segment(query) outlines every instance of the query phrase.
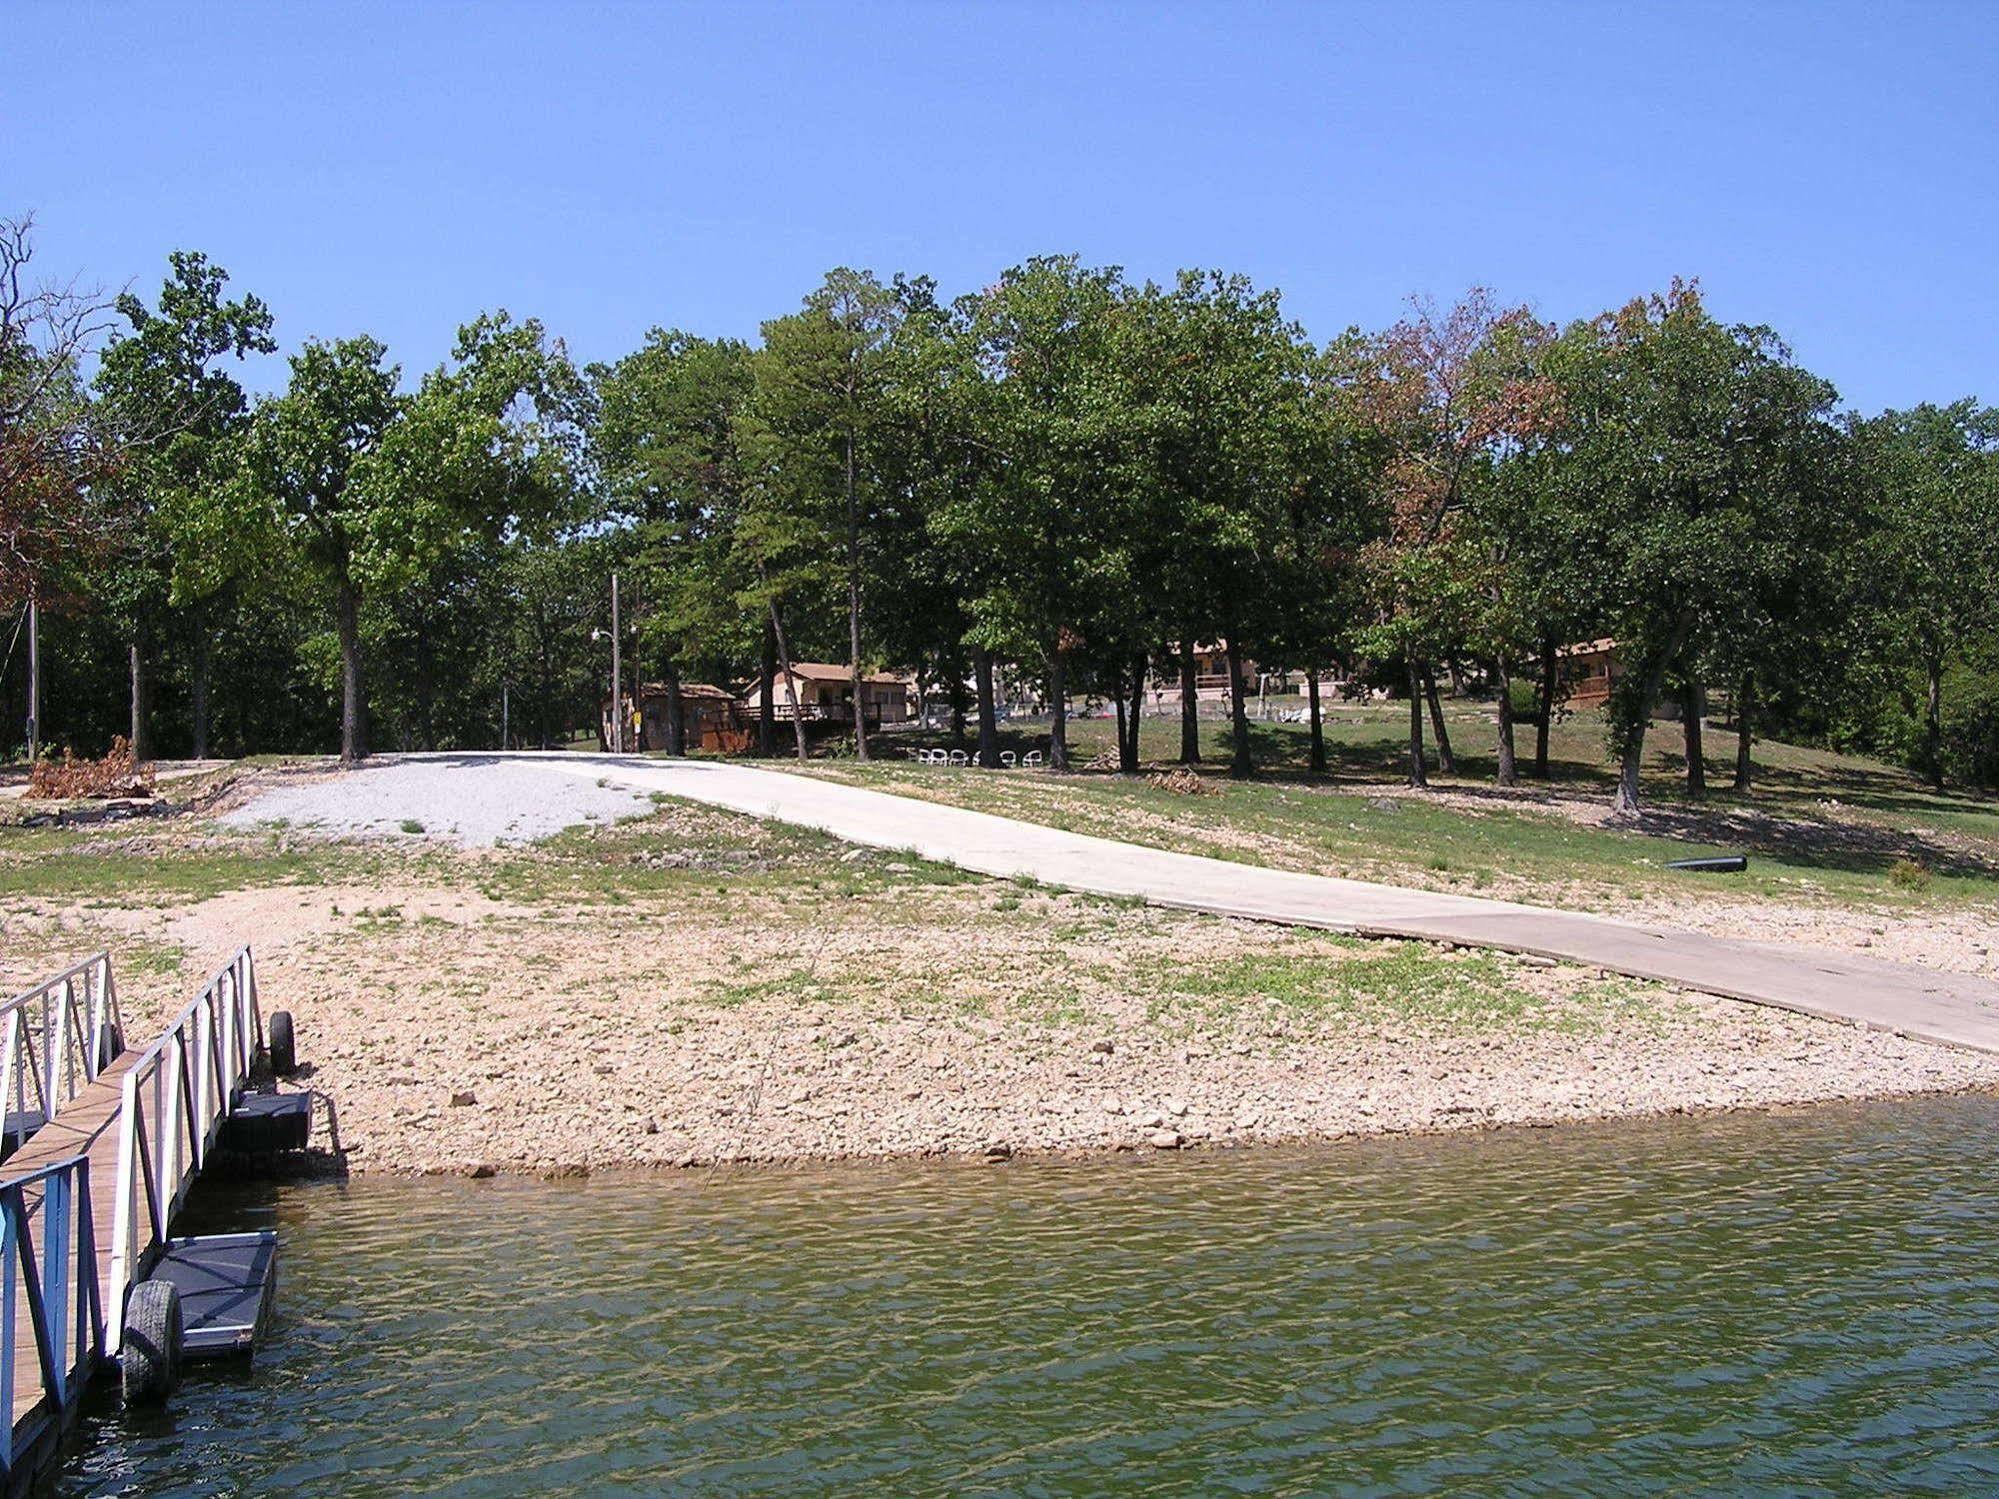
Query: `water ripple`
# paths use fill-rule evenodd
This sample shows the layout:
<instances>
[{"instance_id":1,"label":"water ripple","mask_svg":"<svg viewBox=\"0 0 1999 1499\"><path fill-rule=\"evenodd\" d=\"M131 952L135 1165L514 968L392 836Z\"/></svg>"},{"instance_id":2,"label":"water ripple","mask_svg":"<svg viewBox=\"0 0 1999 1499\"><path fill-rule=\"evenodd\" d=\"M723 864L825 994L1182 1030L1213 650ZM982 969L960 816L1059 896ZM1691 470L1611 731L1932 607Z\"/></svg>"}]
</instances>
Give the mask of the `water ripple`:
<instances>
[{"instance_id":1,"label":"water ripple","mask_svg":"<svg viewBox=\"0 0 1999 1499\"><path fill-rule=\"evenodd\" d=\"M253 1373L199 1373L164 1417L96 1410L61 1484L66 1493L399 1495L1215 1492L1253 1494L1856 1492L1993 1489L1999 1474L1999 1103L1960 1099L1763 1116L1230 1155L985 1168L909 1166L538 1184L452 1181L240 1189L204 1204L219 1225L273 1224L283 1237L279 1327Z\"/></svg>"}]
</instances>

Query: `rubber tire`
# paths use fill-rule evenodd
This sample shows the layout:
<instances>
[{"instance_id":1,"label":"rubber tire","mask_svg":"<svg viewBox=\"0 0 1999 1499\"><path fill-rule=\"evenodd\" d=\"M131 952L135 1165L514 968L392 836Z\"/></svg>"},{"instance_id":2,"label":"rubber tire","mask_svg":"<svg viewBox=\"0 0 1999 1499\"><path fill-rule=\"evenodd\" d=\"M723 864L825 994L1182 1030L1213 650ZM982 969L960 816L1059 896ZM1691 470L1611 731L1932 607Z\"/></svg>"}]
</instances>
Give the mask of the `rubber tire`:
<instances>
[{"instance_id":1,"label":"rubber tire","mask_svg":"<svg viewBox=\"0 0 1999 1499\"><path fill-rule=\"evenodd\" d=\"M288 1011L279 1011L272 1014L267 1027L267 1048L270 1067L276 1076L290 1077L296 1071L296 1051L293 1019Z\"/></svg>"},{"instance_id":2,"label":"rubber tire","mask_svg":"<svg viewBox=\"0 0 1999 1499\"><path fill-rule=\"evenodd\" d=\"M180 1381L183 1317L178 1291L166 1281L150 1280L134 1285L127 1300L123 1339L119 1355L123 1401L127 1407L162 1404Z\"/></svg>"},{"instance_id":3,"label":"rubber tire","mask_svg":"<svg viewBox=\"0 0 1999 1499\"><path fill-rule=\"evenodd\" d=\"M117 1027L107 1021L100 1025L97 1038L96 1071L101 1072L110 1065L124 1049L122 1035Z\"/></svg>"}]
</instances>

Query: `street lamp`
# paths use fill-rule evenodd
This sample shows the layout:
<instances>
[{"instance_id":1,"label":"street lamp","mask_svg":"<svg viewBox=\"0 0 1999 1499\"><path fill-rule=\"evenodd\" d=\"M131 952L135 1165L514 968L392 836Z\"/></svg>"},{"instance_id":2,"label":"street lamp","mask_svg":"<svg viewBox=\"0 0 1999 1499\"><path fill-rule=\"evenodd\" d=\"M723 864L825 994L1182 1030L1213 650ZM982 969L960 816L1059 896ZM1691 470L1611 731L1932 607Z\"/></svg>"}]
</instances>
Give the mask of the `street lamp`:
<instances>
[{"instance_id":1,"label":"street lamp","mask_svg":"<svg viewBox=\"0 0 1999 1499\"><path fill-rule=\"evenodd\" d=\"M614 570L611 574L611 603L612 683L612 753L624 753L624 736L621 687L622 669L619 587L618 575ZM601 640L603 632L594 629L591 634L592 641Z\"/></svg>"}]
</instances>

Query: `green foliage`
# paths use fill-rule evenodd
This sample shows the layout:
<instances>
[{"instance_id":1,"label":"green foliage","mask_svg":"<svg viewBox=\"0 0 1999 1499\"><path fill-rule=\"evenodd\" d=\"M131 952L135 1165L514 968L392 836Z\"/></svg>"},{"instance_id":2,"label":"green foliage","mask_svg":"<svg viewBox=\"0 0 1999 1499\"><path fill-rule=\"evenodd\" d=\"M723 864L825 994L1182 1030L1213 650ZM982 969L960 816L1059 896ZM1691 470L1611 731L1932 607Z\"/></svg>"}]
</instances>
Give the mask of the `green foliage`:
<instances>
[{"instance_id":1,"label":"green foliage","mask_svg":"<svg viewBox=\"0 0 1999 1499\"><path fill-rule=\"evenodd\" d=\"M606 678L607 574L621 574L632 675L740 683L758 674L781 629L792 656L911 671L965 714L978 662L1026 695L1132 702L1187 644L1225 641L1264 669L1332 666L1400 691L1427 674L1506 694L1515 720L1538 713L1540 662L1561 643L1611 636L1624 664L1611 735L1635 766L1653 704L1668 683L1720 688L1755 728L1895 754L1939 777L1999 778L1999 415L1970 401L1836 421L1831 387L1798 366L1770 329L1719 324L1687 284L1558 331L1484 293L1314 348L1271 290L1216 269L1143 285L1069 255L1033 257L952 303L928 280L838 268L753 345L658 327L628 356L579 374L539 323L492 312L465 325L450 360L410 384L373 338L308 343L293 356L287 388L251 409L234 369L272 347L270 311L199 254L177 251L155 305L119 298L120 330L86 388L81 344L9 331L0 353L0 438L68 433L33 483L0 473L0 516L14 529L0 592L18 598L31 569L62 609L45 626L46 697L84 750L124 727L128 649L142 648L164 739L237 748L360 748L367 702L388 742L412 749L496 743L504 696L513 742L555 744L594 723ZM1238 770L1269 745L1245 726L1229 737ZM5 658L0 693L19 700L20 669Z\"/></svg>"}]
</instances>

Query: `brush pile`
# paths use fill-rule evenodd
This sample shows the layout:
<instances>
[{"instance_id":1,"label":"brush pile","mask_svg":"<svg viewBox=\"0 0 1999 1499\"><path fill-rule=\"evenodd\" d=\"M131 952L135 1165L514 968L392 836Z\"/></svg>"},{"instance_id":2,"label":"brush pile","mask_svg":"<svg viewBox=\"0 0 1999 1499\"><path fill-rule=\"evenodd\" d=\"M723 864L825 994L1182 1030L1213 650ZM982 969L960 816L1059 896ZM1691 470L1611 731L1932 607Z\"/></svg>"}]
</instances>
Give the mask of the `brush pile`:
<instances>
[{"instance_id":1,"label":"brush pile","mask_svg":"<svg viewBox=\"0 0 1999 1499\"><path fill-rule=\"evenodd\" d=\"M153 766L136 764L129 741L122 736L115 737L108 752L99 759L78 759L67 749L60 760L48 759L37 762L32 769L25 797L49 800L150 798L153 794Z\"/></svg>"},{"instance_id":2,"label":"brush pile","mask_svg":"<svg viewBox=\"0 0 1999 1499\"><path fill-rule=\"evenodd\" d=\"M1148 777L1148 784L1154 788L1184 795L1220 795L1223 786L1181 766L1171 770L1156 772Z\"/></svg>"}]
</instances>

